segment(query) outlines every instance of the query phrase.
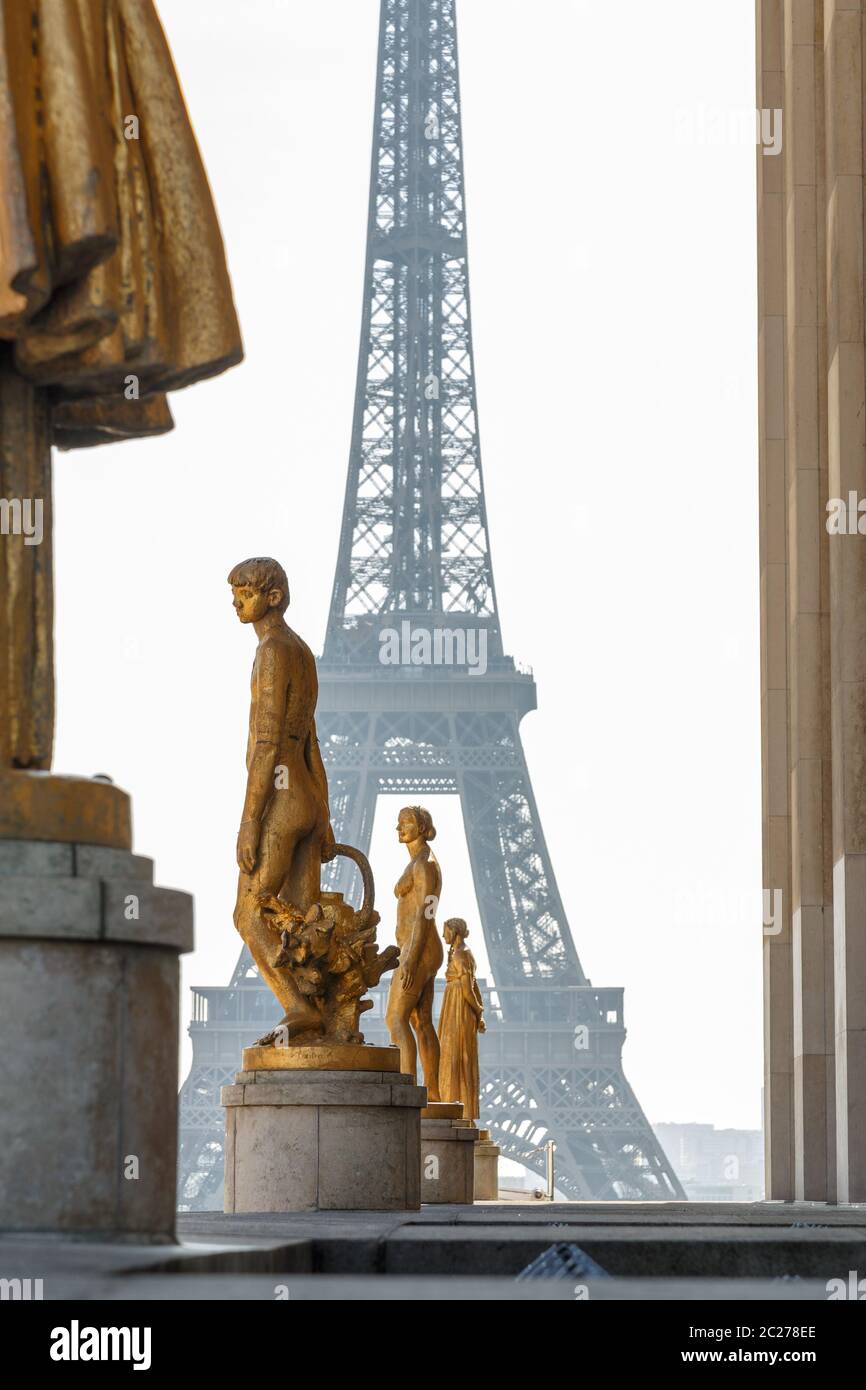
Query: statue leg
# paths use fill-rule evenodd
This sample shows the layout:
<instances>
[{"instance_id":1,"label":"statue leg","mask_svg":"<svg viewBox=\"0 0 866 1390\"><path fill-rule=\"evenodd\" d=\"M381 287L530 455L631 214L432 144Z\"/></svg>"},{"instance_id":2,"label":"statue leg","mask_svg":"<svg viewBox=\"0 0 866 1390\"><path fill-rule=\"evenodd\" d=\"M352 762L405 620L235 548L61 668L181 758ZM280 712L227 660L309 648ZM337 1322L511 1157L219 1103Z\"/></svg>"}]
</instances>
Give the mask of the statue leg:
<instances>
[{"instance_id":1,"label":"statue leg","mask_svg":"<svg viewBox=\"0 0 866 1390\"><path fill-rule=\"evenodd\" d=\"M241 871L239 875L237 900L234 915L235 926L250 951L262 977L287 1013L295 1002L295 994L286 978L286 972L271 965L280 948L280 939L262 919L258 902L260 893L279 894L295 852L296 836L291 825L286 825L280 798L273 798L262 824L257 863L251 875Z\"/></svg>"},{"instance_id":2,"label":"statue leg","mask_svg":"<svg viewBox=\"0 0 866 1390\"><path fill-rule=\"evenodd\" d=\"M433 1008L435 984L435 977L431 977L423 988L411 1020L417 1034L425 1085L428 1091L428 1101L437 1103L440 1099L439 1081L440 1051L439 1040L433 1022Z\"/></svg>"},{"instance_id":3,"label":"statue leg","mask_svg":"<svg viewBox=\"0 0 866 1390\"><path fill-rule=\"evenodd\" d=\"M303 912L319 900L321 892L321 847L322 831L317 829L300 839L295 846L288 873L280 890L280 896Z\"/></svg>"},{"instance_id":4,"label":"statue leg","mask_svg":"<svg viewBox=\"0 0 866 1390\"><path fill-rule=\"evenodd\" d=\"M410 1023L410 1016L417 1002L417 996L414 992L404 991L402 987L401 974L398 967L391 979L386 1010L386 1021L392 1044L400 1049L400 1071L417 1079L417 1051L415 1038Z\"/></svg>"},{"instance_id":5,"label":"statue leg","mask_svg":"<svg viewBox=\"0 0 866 1390\"><path fill-rule=\"evenodd\" d=\"M264 892L277 893L282 874L258 868L250 875L241 871L239 875L237 899L234 915L235 926L248 948L263 979L287 1012L294 1000L293 994L286 984L281 971L273 968L271 962L280 949L279 938L266 926L261 917L258 902L258 895Z\"/></svg>"}]
</instances>

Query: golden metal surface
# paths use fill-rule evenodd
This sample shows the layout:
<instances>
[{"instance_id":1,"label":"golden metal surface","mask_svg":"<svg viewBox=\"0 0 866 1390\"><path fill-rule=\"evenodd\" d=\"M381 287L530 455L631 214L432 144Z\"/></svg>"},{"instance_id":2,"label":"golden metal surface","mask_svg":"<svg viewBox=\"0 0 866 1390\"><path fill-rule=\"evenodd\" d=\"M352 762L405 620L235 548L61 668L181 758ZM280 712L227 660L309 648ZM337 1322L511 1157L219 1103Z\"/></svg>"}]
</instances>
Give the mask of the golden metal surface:
<instances>
[{"instance_id":1,"label":"golden metal surface","mask_svg":"<svg viewBox=\"0 0 866 1390\"><path fill-rule=\"evenodd\" d=\"M373 909L373 881L369 864L362 852L337 844L332 851L361 861L366 890L362 909L355 911L338 892L320 892L320 900L304 913L271 894L259 895L260 916L280 938L280 951L271 958L271 967L277 972L291 1001L282 1022L262 1042L320 1043L364 1043L359 1025L361 1014L373 1006L364 996L386 971L394 968L400 956L394 945L379 953L376 943L376 928L380 917Z\"/></svg>"},{"instance_id":2,"label":"golden metal surface","mask_svg":"<svg viewBox=\"0 0 866 1390\"><path fill-rule=\"evenodd\" d=\"M400 1072L399 1049L357 1044L343 1044L323 1043L309 1046L291 1045L282 1047L270 1045L246 1047L242 1054L243 1071L308 1069L313 1070Z\"/></svg>"},{"instance_id":3,"label":"golden metal surface","mask_svg":"<svg viewBox=\"0 0 866 1390\"><path fill-rule=\"evenodd\" d=\"M0 536L0 767L45 769L51 766L54 715L51 443L67 449L162 433L173 425L164 393L212 375L242 360L242 345L217 217L175 70L152 0L5 0L0 9L0 341L0 425L0 499L25 499L42 507L40 540L27 540L22 531Z\"/></svg>"},{"instance_id":4,"label":"golden metal surface","mask_svg":"<svg viewBox=\"0 0 866 1390\"><path fill-rule=\"evenodd\" d=\"M402 1072L417 1076L417 1056L420 1051L424 1080L431 1101L439 1101L439 1043L432 1019L435 978L443 959L443 948L436 928L435 915L441 893L442 880L439 865L429 846L436 833L430 813L420 807L406 807L399 812L397 830L400 842L406 845L410 860L393 891L398 901L396 935L401 961L391 981L386 1012L386 1021L392 1042L400 1048Z\"/></svg>"},{"instance_id":5,"label":"golden metal surface","mask_svg":"<svg viewBox=\"0 0 866 1390\"><path fill-rule=\"evenodd\" d=\"M7 535L0 533L0 768L48 769L51 765L54 731L53 594L51 527L52 494L48 404L45 395L20 377L12 368L10 349L0 343L0 497L8 506L15 502L21 510L18 530L11 512Z\"/></svg>"},{"instance_id":6,"label":"golden metal surface","mask_svg":"<svg viewBox=\"0 0 866 1390\"><path fill-rule=\"evenodd\" d=\"M483 1015L483 1001L476 979L476 964L465 944L469 929L463 919L453 918L444 923L444 937L449 947L445 988L438 1025L440 1048L440 1094L445 1098L461 1100L465 1118L475 1120L480 1114L479 1092L478 1033L486 1031Z\"/></svg>"},{"instance_id":7,"label":"golden metal surface","mask_svg":"<svg viewBox=\"0 0 866 1390\"><path fill-rule=\"evenodd\" d=\"M111 783L30 771L7 771L0 769L0 839L25 839L97 845L128 850L132 848L131 802L128 794Z\"/></svg>"},{"instance_id":8,"label":"golden metal surface","mask_svg":"<svg viewBox=\"0 0 866 1390\"><path fill-rule=\"evenodd\" d=\"M364 995L399 960L396 947L377 950L373 876L364 854L348 846L336 845L330 823L327 778L316 735L315 716L318 687L315 659L305 642L287 626L283 615L289 603L289 586L283 567L269 557L257 557L236 565L229 576L238 620L254 628L258 641L253 667L247 757L247 786L236 851L239 875L234 921L262 976L286 1012L280 1023L258 1041L258 1045L363 1044L359 1016L373 1005ZM364 903L357 912L339 894L321 890L321 865L339 854L347 855L359 866L364 886Z\"/></svg>"},{"instance_id":9,"label":"golden metal surface","mask_svg":"<svg viewBox=\"0 0 866 1390\"><path fill-rule=\"evenodd\" d=\"M16 0L3 6L0 47L0 336L13 341L15 369L32 383L52 388L57 398L77 401L63 422L63 448L136 435L143 421L138 399L127 399L127 374L135 373L141 398L174 389L219 372L242 360L242 347L220 231L207 180L168 47L152 0Z\"/></svg>"}]
</instances>

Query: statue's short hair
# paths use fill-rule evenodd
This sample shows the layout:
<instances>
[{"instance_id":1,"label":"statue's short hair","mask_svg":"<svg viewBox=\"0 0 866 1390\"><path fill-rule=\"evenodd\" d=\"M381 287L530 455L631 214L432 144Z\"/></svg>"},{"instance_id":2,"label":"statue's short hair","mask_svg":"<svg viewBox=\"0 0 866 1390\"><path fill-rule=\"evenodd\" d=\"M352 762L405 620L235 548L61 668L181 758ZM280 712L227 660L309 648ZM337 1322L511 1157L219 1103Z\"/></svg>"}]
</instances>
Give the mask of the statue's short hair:
<instances>
[{"instance_id":1,"label":"statue's short hair","mask_svg":"<svg viewBox=\"0 0 866 1390\"><path fill-rule=\"evenodd\" d=\"M436 830L430 812L419 806L411 806L403 809L410 811L415 816L421 837L428 842L433 840L436 835Z\"/></svg>"},{"instance_id":2,"label":"statue's short hair","mask_svg":"<svg viewBox=\"0 0 866 1390\"><path fill-rule=\"evenodd\" d=\"M282 590L284 597L279 611L283 613L288 609L290 598L289 587L286 574L282 566L271 557L255 557L244 561L233 568L228 577L228 583L234 587L250 587L260 592L268 592L276 587Z\"/></svg>"}]
</instances>

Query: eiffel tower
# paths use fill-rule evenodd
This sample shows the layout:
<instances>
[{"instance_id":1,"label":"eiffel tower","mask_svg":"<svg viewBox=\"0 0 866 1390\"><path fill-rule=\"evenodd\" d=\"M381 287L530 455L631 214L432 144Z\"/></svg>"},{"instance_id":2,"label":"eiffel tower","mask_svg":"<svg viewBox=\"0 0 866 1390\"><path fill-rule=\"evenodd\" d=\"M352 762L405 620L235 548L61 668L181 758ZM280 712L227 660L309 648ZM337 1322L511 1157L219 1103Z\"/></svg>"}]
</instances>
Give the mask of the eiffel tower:
<instances>
[{"instance_id":1,"label":"eiffel tower","mask_svg":"<svg viewBox=\"0 0 866 1390\"><path fill-rule=\"evenodd\" d=\"M548 1139L556 1141L556 1186L568 1197L588 1199L683 1199L685 1195L622 1071L623 990L594 988L582 971L549 859L519 733L520 719L536 707L535 680L504 653L494 584L481 466L471 329L455 3L451 0L382 0L363 316L350 458L338 558L323 656L317 717L336 837L368 852L378 794L397 793L415 802L442 792L460 795L479 913L494 979L483 984L489 1031L480 1038L482 1120L506 1155L541 1173ZM181 1206L219 1205L222 1128L218 1089L236 1071L240 1051L279 1011L244 948L229 988L194 990L193 1068L181 1094ZM368 1042L385 1042L383 986L363 1022ZM350 865L330 867L329 886L349 891Z\"/></svg>"}]
</instances>

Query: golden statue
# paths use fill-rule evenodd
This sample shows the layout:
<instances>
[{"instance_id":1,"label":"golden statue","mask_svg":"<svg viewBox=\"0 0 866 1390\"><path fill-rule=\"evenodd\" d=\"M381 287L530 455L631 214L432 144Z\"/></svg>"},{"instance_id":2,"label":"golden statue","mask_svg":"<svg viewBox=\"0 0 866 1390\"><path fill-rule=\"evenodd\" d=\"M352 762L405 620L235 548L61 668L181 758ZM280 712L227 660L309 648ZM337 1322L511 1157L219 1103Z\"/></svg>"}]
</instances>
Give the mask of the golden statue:
<instances>
[{"instance_id":1,"label":"golden statue","mask_svg":"<svg viewBox=\"0 0 866 1390\"><path fill-rule=\"evenodd\" d=\"M360 1014L373 1007L373 1001L363 998L371 986L378 983L383 973L395 967L400 955L393 945L380 954L376 946L376 927L380 919L374 908L374 886L369 864L362 852L343 845L334 845L334 852L351 857L360 869L364 886L364 899L361 909L356 911L343 901L342 893L321 892L320 899L305 914L273 895L261 894L259 901L264 921L280 934L281 949L271 963L293 999L281 1024L267 1038L301 1046L320 1043L365 1043L359 1028Z\"/></svg>"},{"instance_id":2,"label":"golden statue","mask_svg":"<svg viewBox=\"0 0 866 1390\"><path fill-rule=\"evenodd\" d=\"M46 785L17 774L51 767L54 719L51 445L71 449L166 432L173 427L165 393L222 371L242 359L242 346L216 213L170 54L152 0L5 0L0 11L0 499L5 503L0 553L0 797L16 798L27 812L15 831L23 834ZM30 525L20 523L23 503L30 503ZM39 503L39 540L32 514Z\"/></svg>"},{"instance_id":3,"label":"golden statue","mask_svg":"<svg viewBox=\"0 0 866 1390\"><path fill-rule=\"evenodd\" d=\"M416 1077L419 1050L429 1102L439 1102L439 1042L433 1022L434 982L443 960L443 948L436 928L435 915L441 893L441 870L429 846L436 832L429 812L420 807L407 807L399 812L397 829L400 842L407 846L410 861L394 889L398 901L396 939L400 954L400 964L391 981L386 1013L386 1020L392 1043L400 1048L401 1071Z\"/></svg>"},{"instance_id":4,"label":"golden statue","mask_svg":"<svg viewBox=\"0 0 866 1390\"><path fill-rule=\"evenodd\" d=\"M379 916L374 910L372 874L361 852L335 843L330 821L327 778L316 735L315 716L318 688L315 660L308 646L283 619L290 600L286 571L274 559L259 556L235 566L229 576L235 610L241 623L253 625L258 639L252 674L247 758L247 788L237 842L239 879L234 921L261 974L285 1010L283 1020L257 1043L363 1042L357 1018L373 1001L361 1002L366 989L396 964L398 953L393 946L380 956L374 943ZM321 865L339 853L348 855L360 866L365 892L364 907L357 913L343 902L342 894L321 891Z\"/></svg>"},{"instance_id":5,"label":"golden statue","mask_svg":"<svg viewBox=\"0 0 866 1390\"><path fill-rule=\"evenodd\" d=\"M476 979L476 966L472 954L465 945L469 932L464 919L452 918L444 923L444 936L449 948L446 970L446 986L439 1021L438 1033L441 1051L439 1073L441 1097L446 1101L462 1101L464 1120L476 1120L479 1116L479 1083L478 1034L487 1031L483 1016L483 1001Z\"/></svg>"}]
</instances>

